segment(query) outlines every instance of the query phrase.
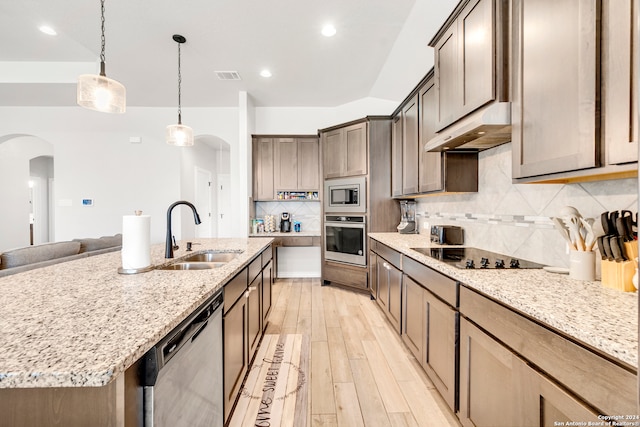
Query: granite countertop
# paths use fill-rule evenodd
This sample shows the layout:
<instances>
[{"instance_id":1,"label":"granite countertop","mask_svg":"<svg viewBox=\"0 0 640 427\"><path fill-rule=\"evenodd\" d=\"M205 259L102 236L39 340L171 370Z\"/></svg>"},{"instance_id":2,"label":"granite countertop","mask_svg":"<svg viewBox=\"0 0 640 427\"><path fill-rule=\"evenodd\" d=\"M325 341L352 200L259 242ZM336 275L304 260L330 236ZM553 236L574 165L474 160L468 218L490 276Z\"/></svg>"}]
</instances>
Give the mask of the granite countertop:
<instances>
[{"instance_id":1,"label":"granite countertop","mask_svg":"<svg viewBox=\"0 0 640 427\"><path fill-rule=\"evenodd\" d=\"M158 266L172 262L179 258L207 250L242 251L239 256L222 267L208 270L191 270L181 271L157 270L131 275L118 274L117 270L121 265L121 255L119 251L62 263L0 278L0 388L14 388L103 386L115 379L249 263L252 258L272 242L272 238L231 239L194 239L194 251L186 252L184 242L179 242L180 249L174 252L174 260L164 259L164 244L151 245L151 264Z\"/></svg>"},{"instance_id":2,"label":"granite countertop","mask_svg":"<svg viewBox=\"0 0 640 427\"><path fill-rule=\"evenodd\" d=\"M637 370L638 364L638 295L603 287L599 281L587 282L572 279L565 275L551 273L541 269L527 270L465 270L447 264L410 249L414 247L427 247L432 246L427 235L401 235L397 233L369 233L370 237L458 281L467 286L511 307L517 311L577 340L592 348L618 360L628 367Z\"/></svg>"}]
</instances>

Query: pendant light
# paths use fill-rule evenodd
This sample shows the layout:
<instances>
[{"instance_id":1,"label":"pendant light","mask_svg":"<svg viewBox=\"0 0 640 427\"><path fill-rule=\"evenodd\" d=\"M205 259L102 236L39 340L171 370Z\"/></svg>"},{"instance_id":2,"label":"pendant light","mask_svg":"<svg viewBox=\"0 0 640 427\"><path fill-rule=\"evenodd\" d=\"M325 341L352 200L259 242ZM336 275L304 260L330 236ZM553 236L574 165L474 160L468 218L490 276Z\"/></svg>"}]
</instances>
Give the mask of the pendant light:
<instances>
[{"instance_id":1,"label":"pendant light","mask_svg":"<svg viewBox=\"0 0 640 427\"><path fill-rule=\"evenodd\" d=\"M176 124L167 126L166 137L167 144L181 146L190 146L194 145L193 131L191 127L183 125L181 119L181 64L180 60L181 56L181 44L186 43L186 38L181 35L173 35L173 40L178 43L178 123Z\"/></svg>"},{"instance_id":2,"label":"pendant light","mask_svg":"<svg viewBox=\"0 0 640 427\"><path fill-rule=\"evenodd\" d=\"M100 75L88 74L80 75L78 79L77 90L77 104L83 107L101 112L114 113L124 113L126 109L126 94L125 87L117 81L106 77L105 70L105 29L104 6L104 0L101 0L101 44L100 67Z\"/></svg>"}]
</instances>

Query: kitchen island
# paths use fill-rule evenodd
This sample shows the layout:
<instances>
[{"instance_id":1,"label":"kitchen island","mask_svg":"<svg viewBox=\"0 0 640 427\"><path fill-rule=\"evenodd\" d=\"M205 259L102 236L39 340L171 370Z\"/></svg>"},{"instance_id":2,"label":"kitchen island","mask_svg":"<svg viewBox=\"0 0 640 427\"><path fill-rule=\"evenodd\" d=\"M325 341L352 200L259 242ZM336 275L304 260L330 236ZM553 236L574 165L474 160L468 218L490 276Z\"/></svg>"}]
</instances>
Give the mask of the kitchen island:
<instances>
[{"instance_id":1,"label":"kitchen island","mask_svg":"<svg viewBox=\"0 0 640 427\"><path fill-rule=\"evenodd\" d=\"M247 266L252 259L271 244L272 238L252 238L248 239L194 239L193 252L186 252L186 242L180 242L172 260L164 259L164 244L152 245L151 261L154 266L160 267L187 255L210 250L239 253L237 257L219 268L204 270L175 271L155 269L145 273L127 275L116 272L121 265L120 251L73 261L0 278L0 356L0 402L6 402L13 396L38 389L62 389L63 393L72 394L71 390L86 389L88 394L113 387L114 406L124 405L124 375L146 352L204 302ZM31 410L22 398L20 402L22 410ZM75 412L80 408L67 408Z\"/></svg>"}]
</instances>

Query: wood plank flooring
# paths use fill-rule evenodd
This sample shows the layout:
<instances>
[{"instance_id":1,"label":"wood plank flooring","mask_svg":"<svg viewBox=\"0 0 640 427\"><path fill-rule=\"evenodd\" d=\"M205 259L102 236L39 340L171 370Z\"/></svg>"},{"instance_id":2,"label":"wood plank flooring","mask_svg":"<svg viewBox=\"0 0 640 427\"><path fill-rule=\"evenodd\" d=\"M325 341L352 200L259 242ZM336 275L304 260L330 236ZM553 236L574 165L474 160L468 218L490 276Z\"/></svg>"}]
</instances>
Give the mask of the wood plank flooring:
<instances>
[{"instance_id":1,"label":"wood plank flooring","mask_svg":"<svg viewBox=\"0 0 640 427\"><path fill-rule=\"evenodd\" d=\"M300 418L306 419L305 427L334 426L356 427L361 426L461 426L438 393L375 303L366 295L333 286L321 286L320 279L278 279L273 286L273 305L266 334L305 334L310 337L311 345L307 391L308 395L306 413L286 416L286 410L279 425L283 427L303 427ZM255 414L252 420L245 408L236 408L230 424L245 426L255 425Z\"/></svg>"}]
</instances>

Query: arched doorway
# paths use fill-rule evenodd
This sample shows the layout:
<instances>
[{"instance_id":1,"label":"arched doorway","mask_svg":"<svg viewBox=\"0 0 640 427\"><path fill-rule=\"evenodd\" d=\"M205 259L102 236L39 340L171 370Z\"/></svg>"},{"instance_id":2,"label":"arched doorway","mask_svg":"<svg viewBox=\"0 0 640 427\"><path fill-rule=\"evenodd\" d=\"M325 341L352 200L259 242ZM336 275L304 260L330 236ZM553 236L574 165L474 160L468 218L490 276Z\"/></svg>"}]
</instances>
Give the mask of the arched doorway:
<instances>
[{"instance_id":1,"label":"arched doorway","mask_svg":"<svg viewBox=\"0 0 640 427\"><path fill-rule=\"evenodd\" d=\"M37 137L29 135L5 135L0 138L0 196L4 206L0 213L0 237L2 235L0 251L54 240L53 214L52 210L54 169L53 165L54 151L52 144Z\"/></svg>"}]
</instances>

